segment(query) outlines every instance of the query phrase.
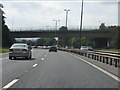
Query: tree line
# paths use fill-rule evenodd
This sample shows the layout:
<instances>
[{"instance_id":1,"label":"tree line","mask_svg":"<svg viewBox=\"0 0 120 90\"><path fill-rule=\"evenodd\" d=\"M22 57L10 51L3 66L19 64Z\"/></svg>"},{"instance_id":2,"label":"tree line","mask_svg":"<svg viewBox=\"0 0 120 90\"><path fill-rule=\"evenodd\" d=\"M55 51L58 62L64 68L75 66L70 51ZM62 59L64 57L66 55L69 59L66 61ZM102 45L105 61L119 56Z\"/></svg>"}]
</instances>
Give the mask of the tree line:
<instances>
[{"instance_id":1,"label":"tree line","mask_svg":"<svg viewBox=\"0 0 120 90\"><path fill-rule=\"evenodd\" d=\"M10 47L15 41L15 40L10 33L10 29L8 27L5 22L5 18L6 18L3 14L2 16L2 46L3 48L8 47Z\"/></svg>"}]
</instances>

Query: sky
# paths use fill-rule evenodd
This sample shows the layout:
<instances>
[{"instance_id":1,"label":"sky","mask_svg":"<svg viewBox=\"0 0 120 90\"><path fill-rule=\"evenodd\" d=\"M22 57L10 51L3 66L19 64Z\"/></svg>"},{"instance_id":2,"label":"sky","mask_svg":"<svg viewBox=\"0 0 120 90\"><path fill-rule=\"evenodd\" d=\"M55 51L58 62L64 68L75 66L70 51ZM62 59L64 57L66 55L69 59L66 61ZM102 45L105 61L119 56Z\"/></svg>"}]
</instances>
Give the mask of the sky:
<instances>
[{"instance_id":1,"label":"sky","mask_svg":"<svg viewBox=\"0 0 120 90\"><path fill-rule=\"evenodd\" d=\"M5 18L6 23L10 29L11 30L28 30L33 29L31 30L42 29L55 29L56 24L54 20L59 20L61 21L57 22L57 26L58 30L61 26L65 26L66 14L67 13L63 10L66 9L70 9L70 11L68 13L68 29L75 28L79 28L80 26L81 5L81 0L58 0L51 0L39 0L36 1L32 0L0 0L0 3L2 3L4 7L2 10L5 12L4 16L6 16L6 20ZM111 26L118 25L118 4L119 0L84 0L83 19L83 29L98 29L101 23L105 23L106 26Z\"/></svg>"}]
</instances>

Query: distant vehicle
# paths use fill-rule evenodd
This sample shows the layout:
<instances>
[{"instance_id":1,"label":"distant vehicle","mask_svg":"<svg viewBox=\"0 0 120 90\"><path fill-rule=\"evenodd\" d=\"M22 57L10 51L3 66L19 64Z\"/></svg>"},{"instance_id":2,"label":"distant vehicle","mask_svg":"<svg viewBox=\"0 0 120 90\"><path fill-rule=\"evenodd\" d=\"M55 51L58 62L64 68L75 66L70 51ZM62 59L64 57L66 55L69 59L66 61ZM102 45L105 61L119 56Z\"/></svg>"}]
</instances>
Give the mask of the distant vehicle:
<instances>
[{"instance_id":1,"label":"distant vehicle","mask_svg":"<svg viewBox=\"0 0 120 90\"><path fill-rule=\"evenodd\" d=\"M93 50L92 46L81 46L80 50L84 50L84 51L88 50L93 51Z\"/></svg>"},{"instance_id":2,"label":"distant vehicle","mask_svg":"<svg viewBox=\"0 0 120 90\"><path fill-rule=\"evenodd\" d=\"M57 47L56 46L52 46L49 48L49 52L53 51L56 52L57 52Z\"/></svg>"},{"instance_id":3,"label":"distant vehicle","mask_svg":"<svg viewBox=\"0 0 120 90\"><path fill-rule=\"evenodd\" d=\"M34 46L34 48L37 48L39 46Z\"/></svg>"},{"instance_id":4,"label":"distant vehicle","mask_svg":"<svg viewBox=\"0 0 120 90\"><path fill-rule=\"evenodd\" d=\"M9 50L9 59L14 59L12 58L16 59L18 57L24 57L26 59L31 59L32 55L31 48L32 47L28 45L23 43L16 43L12 45Z\"/></svg>"},{"instance_id":5,"label":"distant vehicle","mask_svg":"<svg viewBox=\"0 0 120 90\"><path fill-rule=\"evenodd\" d=\"M49 47L48 46L44 46L41 48L45 49L49 49Z\"/></svg>"}]
</instances>

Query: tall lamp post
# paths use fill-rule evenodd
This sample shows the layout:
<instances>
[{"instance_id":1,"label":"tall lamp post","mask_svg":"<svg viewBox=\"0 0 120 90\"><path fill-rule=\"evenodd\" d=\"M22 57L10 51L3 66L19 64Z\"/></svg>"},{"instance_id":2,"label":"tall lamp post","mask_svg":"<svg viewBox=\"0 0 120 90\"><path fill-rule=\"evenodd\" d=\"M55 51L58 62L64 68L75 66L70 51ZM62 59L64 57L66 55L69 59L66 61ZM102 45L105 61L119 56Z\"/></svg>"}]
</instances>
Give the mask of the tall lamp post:
<instances>
[{"instance_id":1,"label":"tall lamp post","mask_svg":"<svg viewBox=\"0 0 120 90\"><path fill-rule=\"evenodd\" d=\"M57 47L58 45L58 38L56 37L57 25L60 20L53 20L55 23L55 38L57 42Z\"/></svg>"},{"instance_id":2,"label":"tall lamp post","mask_svg":"<svg viewBox=\"0 0 120 90\"><path fill-rule=\"evenodd\" d=\"M66 12L66 22L65 26L67 27L67 25L68 13L70 10L69 8L68 10L66 9L63 10Z\"/></svg>"},{"instance_id":3,"label":"tall lamp post","mask_svg":"<svg viewBox=\"0 0 120 90\"><path fill-rule=\"evenodd\" d=\"M56 37L57 25L60 20L52 20L55 21L55 37Z\"/></svg>"},{"instance_id":4,"label":"tall lamp post","mask_svg":"<svg viewBox=\"0 0 120 90\"><path fill-rule=\"evenodd\" d=\"M81 37L82 27L83 15L83 0L82 1L82 5L81 10L81 14L80 27L80 48L82 45L81 39L82 35Z\"/></svg>"}]
</instances>

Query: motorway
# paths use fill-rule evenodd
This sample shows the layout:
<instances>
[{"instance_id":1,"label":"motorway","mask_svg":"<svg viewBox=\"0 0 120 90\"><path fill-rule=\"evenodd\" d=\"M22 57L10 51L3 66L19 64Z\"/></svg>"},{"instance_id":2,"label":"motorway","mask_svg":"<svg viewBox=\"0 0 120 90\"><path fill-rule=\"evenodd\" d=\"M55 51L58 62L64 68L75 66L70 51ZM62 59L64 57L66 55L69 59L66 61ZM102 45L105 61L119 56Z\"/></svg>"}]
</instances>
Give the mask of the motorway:
<instances>
[{"instance_id":1,"label":"motorway","mask_svg":"<svg viewBox=\"0 0 120 90\"><path fill-rule=\"evenodd\" d=\"M2 62L2 87L0 88L118 88L118 81L113 78L112 78L107 74L106 74L92 66L85 62L79 58L76 58L76 56L72 54L65 52L60 51L56 52L48 52L48 50L40 49L33 49L33 55L32 59L28 60L20 59L14 60L10 60L7 58L3 58L0 62Z\"/></svg>"}]
</instances>

